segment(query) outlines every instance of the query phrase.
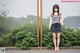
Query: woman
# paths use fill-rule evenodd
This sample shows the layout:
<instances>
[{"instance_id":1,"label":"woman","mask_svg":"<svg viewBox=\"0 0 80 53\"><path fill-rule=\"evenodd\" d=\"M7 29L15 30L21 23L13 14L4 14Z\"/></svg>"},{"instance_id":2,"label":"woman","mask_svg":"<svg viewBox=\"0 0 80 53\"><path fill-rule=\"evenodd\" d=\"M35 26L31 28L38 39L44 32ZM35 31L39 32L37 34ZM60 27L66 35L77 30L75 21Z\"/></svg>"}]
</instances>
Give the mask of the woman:
<instances>
[{"instance_id":1,"label":"woman","mask_svg":"<svg viewBox=\"0 0 80 53\"><path fill-rule=\"evenodd\" d=\"M60 33L62 32L61 25L62 20L61 15L61 13L59 11L59 7L56 3L54 6L53 4L53 10L52 8L53 11L50 17L50 19L49 30L51 30L53 36L53 40L55 48L55 51L59 51L59 47L60 39ZM56 39L57 37L57 41Z\"/></svg>"}]
</instances>

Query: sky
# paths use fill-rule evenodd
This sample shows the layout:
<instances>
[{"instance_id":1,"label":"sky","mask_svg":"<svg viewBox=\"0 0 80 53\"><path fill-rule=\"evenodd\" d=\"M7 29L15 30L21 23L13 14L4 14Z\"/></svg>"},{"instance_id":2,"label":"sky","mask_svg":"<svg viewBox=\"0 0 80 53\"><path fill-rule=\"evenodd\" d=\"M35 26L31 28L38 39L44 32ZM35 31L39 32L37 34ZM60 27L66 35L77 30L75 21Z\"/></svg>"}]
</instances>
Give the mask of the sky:
<instances>
[{"instance_id":1,"label":"sky","mask_svg":"<svg viewBox=\"0 0 80 53\"><path fill-rule=\"evenodd\" d=\"M37 11L36 13L37 9L36 10L37 6L36 8L37 5L36 4L37 0L0 0L0 10L2 11L6 10L7 11L8 9L9 13L6 15L11 16L17 18L23 17L27 17L27 15L35 15L36 17L37 13L36 15ZM52 8L54 4L58 4L60 8L60 12L62 13L62 18L66 18L68 16L80 16L80 2L61 2L61 0L41 0L43 1L42 6L43 4L42 12L43 10L42 16L43 14L43 18L48 18L48 16L50 16L52 12ZM4 5L5 5L5 6L4 7Z\"/></svg>"}]
</instances>

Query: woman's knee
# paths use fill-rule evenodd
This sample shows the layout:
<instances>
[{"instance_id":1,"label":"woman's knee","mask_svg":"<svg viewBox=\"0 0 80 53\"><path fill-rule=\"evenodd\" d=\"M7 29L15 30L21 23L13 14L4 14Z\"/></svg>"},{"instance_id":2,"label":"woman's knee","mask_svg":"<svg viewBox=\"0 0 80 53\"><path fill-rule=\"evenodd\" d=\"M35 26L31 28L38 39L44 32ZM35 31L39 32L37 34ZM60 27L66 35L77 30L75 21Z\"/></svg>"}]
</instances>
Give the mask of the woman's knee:
<instances>
[{"instance_id":1,"label":"woman's knee","mask_svg":"<svg viewBox=\"0 0 80 53\"><path fill-rule=\"evenodd\" d=\"M54 40L56 37L56 33L52 33L53 35Z\"/></svg>"},{"instance_id":2,"label":"woman's knee","mask_svg":"<svg viewBox=\"0 0 80 53\"><path fill-rule=\"evenodd\" d=\"M60 33L57 33L57 39L60 39Z\"/></svg>"}]
</instances>

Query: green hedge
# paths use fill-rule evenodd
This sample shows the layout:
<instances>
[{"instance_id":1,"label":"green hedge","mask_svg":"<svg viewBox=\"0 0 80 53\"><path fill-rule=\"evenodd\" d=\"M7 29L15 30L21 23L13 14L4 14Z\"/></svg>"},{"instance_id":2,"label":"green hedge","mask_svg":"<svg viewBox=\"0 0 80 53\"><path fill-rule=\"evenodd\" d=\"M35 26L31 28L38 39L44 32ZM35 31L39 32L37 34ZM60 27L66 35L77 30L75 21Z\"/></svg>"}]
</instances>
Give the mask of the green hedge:
<instances>
[{"instance_id":1,"label":"green hedge","mask_svg":"<svg viewBox=\"0 0 80 53\"><path fill-rule=\"evenodd\" d=\"M16 36L16 46L22 48L22 49L26 49L30 48L34 46L34 47L38 46L37 40L36 39L36 35L35 35L30 32L21 31L17 33Z\"/></svg>"},{"instance_id":2,"label":"green hedge","mask_svg":"<svg viewBox=\"0 0 80 53\"><path fill-rule=\"evenodd\" d=\"M78 46L80 46L80 30L79 29L67 28L64 26L62 26L62 31L64 32L61 32L61 34L60 38L61 36L60 40L61 38L60 42L60 46L65 47ZM47 32L46 34L43 34L43 42L42 40L43 44L43 47L47 47L50 48L54 46L52 37L53 37L51 32Z\"/></svg>"},{"instance_id":3,"label":"green hedge","mask_svg":"<svg viewBox=\"0 0 80 53\"><path fill-rule=\"evenodd\" d=\"M38 45L36 33L36 24L32 23L34 24L27 24L17 27L14 29L10 31L10 33L3 35L5 36L0 37L0 46L14 46L19 47L23 49L27 49L33 47L37 47ZM66 47L75 46L80 46L80 30L78 29L68 28L67 26L67 28L64 26L62 26L63 33L62 31L61 34L60 46ZM47 47L50 48L54 46L53 41L52 37L53 39L51 31L48 29L48 25L47 24L43 24L43 26L42 33L43 31L42 38L42 45L43 47Z\"/></svg>"},{"instance_id":4,"label":"green hedge","mask_svg":"<svg viewBox=\"0 0 80 53\"><path fill-rule=\"evenodd\" d=\"M6 46L4 47L10 46L14 46L15 44L15 40L16 42L15 37L16 36L12 36L12 33L10 33L1 37L0 38L0 47Z\"/></svg>"}]
</instances>

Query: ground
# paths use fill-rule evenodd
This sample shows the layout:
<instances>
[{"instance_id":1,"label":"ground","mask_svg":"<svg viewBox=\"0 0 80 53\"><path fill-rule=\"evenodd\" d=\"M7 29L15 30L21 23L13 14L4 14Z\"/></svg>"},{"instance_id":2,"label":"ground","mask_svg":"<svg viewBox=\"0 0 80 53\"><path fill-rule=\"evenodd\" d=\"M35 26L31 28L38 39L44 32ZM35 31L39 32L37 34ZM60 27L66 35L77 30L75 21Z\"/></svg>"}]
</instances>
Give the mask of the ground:
<instances>
[{"instance_id":1,"label":"ground","mask_svg":"<svg viewBox=\"0 0 80 53\"><path fill-rule=\"evenodd\" d=\"M60 51L59 52L55 52L52 48L51 50L49 49L50 50L46 49L41 50L37 49L39 50L6 50L6 53L80 53L80 49L60 49Z\"/></svg>"}]
</instances>

